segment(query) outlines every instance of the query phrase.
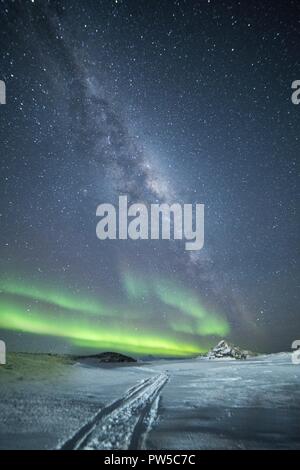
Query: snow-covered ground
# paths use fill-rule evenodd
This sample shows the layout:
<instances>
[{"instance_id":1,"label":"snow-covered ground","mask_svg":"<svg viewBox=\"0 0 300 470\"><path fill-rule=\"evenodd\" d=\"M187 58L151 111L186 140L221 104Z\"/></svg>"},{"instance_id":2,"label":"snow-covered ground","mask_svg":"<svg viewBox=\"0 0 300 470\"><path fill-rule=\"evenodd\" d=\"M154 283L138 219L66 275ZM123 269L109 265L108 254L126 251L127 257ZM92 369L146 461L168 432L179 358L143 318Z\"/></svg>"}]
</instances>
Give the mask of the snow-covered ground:
<instances>
[{"instance_id":1,"label":"snow-covered ground","mask_svg":"<svg viewBox=\"0 0 300 470\"><path fill-rule=\"evenodd\" d=\"M292 364L290 354L262 356L245 361L238 361L197 359L177 361L155 361L147 364L107 365L96 367L72 362L64 358L42 355L16 354L8 356L8 365L0 368L0 449L103 448L109 449L126 448L171 449L284 448L300 448L300 366Z\"/></svg>"},{"instance_id":2,"label":"snow-covered ground","mask_svg":"<svg viewBox=\"0 0 300 470\"><path fill-rule=\"evenodd\" d=\"M148 435L147 448L154 449L252 449L300 448L300 366L292 364L290 354L282 354L262 356L246 361L222 360L212 361L207 360L189 361L167 365L170 380L163 390L159 410L159 422Z\"/></svg>"},{"instance_id":3,"label":"snow-covered ground","mask_svg":"<svg viewBox=\"0 0 300 470\"><path fill-rule=\"evenodd\" d=\"M127 367L122 364L110 367L106 366L95 368L65 361L63 357L53 357L44 355L16 354L8 355L8 365L0 368L0 449L45 449L56 448L60 443L65 441L96 413L111 402L116 400L139 381L151 376L150 371L144 372L139 366Z\"/></svg>"}]
</instances>

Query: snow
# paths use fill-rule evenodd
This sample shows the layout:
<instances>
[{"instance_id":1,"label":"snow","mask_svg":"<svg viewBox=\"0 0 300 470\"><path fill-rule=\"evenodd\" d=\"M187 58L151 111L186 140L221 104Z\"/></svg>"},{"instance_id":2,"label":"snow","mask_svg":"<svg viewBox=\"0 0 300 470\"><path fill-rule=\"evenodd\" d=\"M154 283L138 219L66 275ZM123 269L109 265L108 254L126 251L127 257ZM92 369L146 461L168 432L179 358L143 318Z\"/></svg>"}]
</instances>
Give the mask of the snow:
<instances>
[{"instance_id":1,"label":"snow","mask_svg":"<svg viewBox=\"0 0 300 470\"><path fill-rule=\"evenodd\" d=\"M168 369L171 378L162 393L159 414L159 422L149 434L147 446L151 449L255 449L300 448L300 367L292 364L290 354L283 353L239 361L217 360L219 361L203 360L181 362L180 366L169 364Z\"/></svg>"},{"instance_id":2,"label":"snow","mask_svg":"<svg viewBox=\"0 0 300 470\"><path fill-rule=\"evenodd\" d=\"M122 364L95 368L69 362L60 357L53 357L45 355L15 354L8 356L8 365L0 368L0 449L52 449L57 447L60 442L65 440L73 434L99 410L112 401L116 400L139 381L150 376L149 371L143 372L138 366L128 367Z\"/></svg>"},{"instance_id":3,"label":"snow","mask_svg":"<svg viewBox=\"0 0 300 470\"><path fill-rule=\"evenodd\" d=\"M132 437L140 432L140 445L149 449L277 449L300 448L300 366L291 363L291 354L283 353L256 357L240 361L197 359L174 361L154 361L146 364L108 365L93 367L70 361L58 356L20 354L8 355L8 366L0 366L0 449L51 449L59 447L100 413L100 417L85 447L98 448L126 448L133 442ZM113 408L106 408L113 403Z\"/></svg>"}]
</instances>

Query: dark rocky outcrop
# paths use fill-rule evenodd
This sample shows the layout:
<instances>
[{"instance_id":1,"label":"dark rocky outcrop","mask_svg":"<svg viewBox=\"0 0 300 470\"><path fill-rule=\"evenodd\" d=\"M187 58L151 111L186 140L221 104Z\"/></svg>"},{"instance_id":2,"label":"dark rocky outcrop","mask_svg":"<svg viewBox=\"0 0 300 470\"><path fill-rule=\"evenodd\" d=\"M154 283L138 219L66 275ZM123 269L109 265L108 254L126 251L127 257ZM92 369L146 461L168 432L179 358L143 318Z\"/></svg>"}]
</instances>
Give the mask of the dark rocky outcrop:
<instances>
[{"instance_id":1,"label":"dark rocky outcrop","mask_svg":"<svg viewBox=\"0 0 300 470\"><path fill-rule=\"evenodd\" d=\"M93 362L110 363L128 363L138 362L133 358L129 356L124 355L120 353L112 352L104 352L102 353L85 356L77 356L75 359L82 361L83 360L93 360Z\"/></svg>"}]
</instances>

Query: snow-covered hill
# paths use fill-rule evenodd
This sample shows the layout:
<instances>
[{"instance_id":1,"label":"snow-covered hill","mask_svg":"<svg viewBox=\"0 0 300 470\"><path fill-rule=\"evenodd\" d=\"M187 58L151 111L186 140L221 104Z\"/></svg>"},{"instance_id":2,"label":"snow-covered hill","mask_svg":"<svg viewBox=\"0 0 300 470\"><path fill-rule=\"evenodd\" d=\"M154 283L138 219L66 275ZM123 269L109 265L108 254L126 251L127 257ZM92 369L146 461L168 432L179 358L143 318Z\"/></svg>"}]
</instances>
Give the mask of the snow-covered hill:
<instances>
[{"instance_id":1,"label":"snow-covered hill","mask_svg":"<svg viewBox=\"0 0 300 470\"><path fill-rule=\"evenodd\" d=\"M208 352L206 357L209 359L239 359L239 360L248 358L254 356L252 352L242 349L222 339L217 345Z\"/></svg>"}]
</instances>

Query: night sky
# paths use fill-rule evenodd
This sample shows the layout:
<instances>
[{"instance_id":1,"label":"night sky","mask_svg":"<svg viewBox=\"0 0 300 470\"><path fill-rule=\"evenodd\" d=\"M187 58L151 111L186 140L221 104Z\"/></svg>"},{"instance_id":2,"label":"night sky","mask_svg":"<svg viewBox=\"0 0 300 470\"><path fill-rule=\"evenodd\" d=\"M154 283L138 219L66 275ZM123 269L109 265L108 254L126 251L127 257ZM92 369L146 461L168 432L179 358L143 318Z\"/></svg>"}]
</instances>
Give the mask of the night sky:
<instances>
[{"instance_id":1,"label":"night sky","mask_svg":"<svg viewBox=\"0 0 300 470\"><path fill-rule=\"evenodd\" d=\"M246 348L268 352L290 349L292 341L300 337L299 289L299 225L296 212L300 125L300 107L291 103L291 83L300 78L300 5L298 1L208 1L124 1L2 1L0 5L0 78L6 82L8 104L0 106L1 178L0 195L0 338L6 341L8 350L85 353L108 350L140 355L185 356L203 352L224 337ZM116 203L120 194L127 194L131 202L205 203L205 245L199 252L188 252L181 241L99 240L96 236L96 207L103 202Z\"/></svg>"}]
</instances>

